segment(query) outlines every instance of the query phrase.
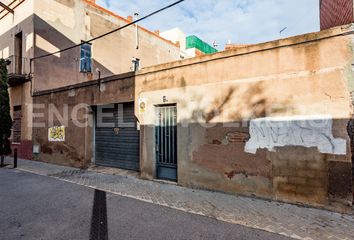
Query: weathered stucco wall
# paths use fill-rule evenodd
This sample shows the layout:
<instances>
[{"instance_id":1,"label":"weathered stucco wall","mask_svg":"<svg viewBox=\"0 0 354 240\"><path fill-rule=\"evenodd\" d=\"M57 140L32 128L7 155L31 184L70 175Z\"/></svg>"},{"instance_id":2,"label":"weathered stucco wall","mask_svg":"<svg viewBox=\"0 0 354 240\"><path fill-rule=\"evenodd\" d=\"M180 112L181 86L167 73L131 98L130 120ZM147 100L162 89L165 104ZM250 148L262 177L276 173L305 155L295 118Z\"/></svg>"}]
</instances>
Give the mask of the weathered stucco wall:
<instances>
[{"instance_id":1,"label":"weathered stucco wall","mask_svg":"<svg viewBox=\"0 0 354 240\"><path fill-rule=\"evenodd\" d=\"M93 43L92 51L93 63L93 73L80 73L80 49L77 48L51 57L35 60L30 70L30 58L53 52L73 45L100 35L127 23L127 20L84 0L17 0L12 2L12 6L16 6L13 14L0 13L0 58L10 58L13 62L18 61L15 57L15 35L21 31L23 35L22 53L23 74L28 74L32 71L32 83L28 82L10 89L11 101L11 108L21 105L22 112L21 137L21 143L15 146L19 151L19 156L23 158L32 158L32 152L32 103L31 92L50 89L90 81L98 78L97 67L101 72L101 78L119 73L130 72L132 57L141 58L142 67L179 59L180 55L178 47L154 34L143 29L139 30L140 40L140 49L135 49L135 27L128 28Z\"/></svg>"},{"instance_id":2,"label":"weathered stucco wall","mask_svg":"<svg viewBox=\"0 0 354 240\"><path fill-rule=\"evenodd\" d=\"M14 116L13 111L15 106L21 106L21 143L14 143L12 146L13 149L18 149L18 157L25 159L32 159L32 98L30 94L31 84L29 81L19 86L9 88L10 104L12 120Z\"/></svg>"},{"instance_id":3,"label":"weathered stucco wall","mask_svg":"<svg viewBox=\"0 0 354 240\"><path fill-rule=\"evenodd\" d=\"M94 143L93 136L93 124L94 118L92 106L116 103L121 103L134 101L134 73L129 73L104 79L61 89L57 89L53 91L43 92L36 94L33 99L35 105L33 110L34 112L33 125L33 144L39 147L39 154L35 154L34 159L46 162L77 167L87 167L93 160L93 149ZM50 142L48 139L48 128L55 126L65 126L65 142Z\"/></svg>"},{"instance_id":4,"label":"weathered stucco wall","mask_svg":"<svg viewBox=\"0 0 354 240\"><path fill-rule=\"evenodd\" d=\"M139 58L141 66L148 66L163 63L180 59L180 54L179 47L153 33L143 29L139 29L139 49L136 49L136 39L135 26L131 26L117 32L97 40L92 43L92 56L93 62L92 73L80 73L80 48L78 47L59 54L34 61L34 80L33 91L40 91L69 85L92 80L98 78L97 68L101 71L101 78L132 71L132 58ZM82 0L36 0L34 5L35 13L35 39L36 45L35 52L35 56L39 56L72 46L101 35L128 23L127 20L112 13L88 1Z\"/></svg>"},{"instance_id":5,"label":"weathered stucco wall","mask_svg":"<svg viewBox=\"0 0 354 240\"><path fill-rule=\"evenodd\" d=\"M33 0L26 0L21 3L18 1L13 1L11 7L16 6L14 10L14 14L5 14L5 10L0 16L0 58L9 59L13 62L9 67L9 72L12 73L15 65L14 63L20 59L15 52L15 35L22 32L22 70L24 74L29 73L30 69L29 59L33 56L34 49L33 44L33 33L34 29L33 24ZM25 83L25 84L9 88L11 114L13 117L13 110L15 106L21 106L22 115L21 124L21 142L13 145L13 148L18 149L18 154L20 158L31 158L32 148L32 136L31 125L32 121L31 112L31 107L32 99L30 93L31 86L30 82Z\"/></svg>"},{"instance_id":6,"label":"weathered stucco wall","mask_svg":"<svg viewBox=\"0 0 354 240\"><path fill-rule=\"evenodd\" d=\"M178 134L178 183L182 185L248 195L252 195L294 203L301 203L341 210L352 204L352 192L350 140L346 129L352 113L351 91L350 86L353 74L351 66L353 55L351 48L353 36L351 26L330 30L242 48L187 60L146 68L139 72L136 77L135 102L146 98L147 105L146 110L140 114L136 105L136 113L142 126L141 135L141 171L144 178L151 179L156 177L155 168L155 146L154 142L155 106L174 103L177 105ZM271 122L258 129L256 122Z\"/></svg>"}]
</instances>

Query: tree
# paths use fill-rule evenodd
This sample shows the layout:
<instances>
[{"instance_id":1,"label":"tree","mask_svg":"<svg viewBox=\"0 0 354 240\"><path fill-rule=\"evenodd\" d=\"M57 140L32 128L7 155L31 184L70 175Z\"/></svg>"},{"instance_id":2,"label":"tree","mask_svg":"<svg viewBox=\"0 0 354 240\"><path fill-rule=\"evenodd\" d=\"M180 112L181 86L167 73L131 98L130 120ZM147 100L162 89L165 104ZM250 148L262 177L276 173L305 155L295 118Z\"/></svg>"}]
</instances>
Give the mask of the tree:
<instances>
[{"instance_id":1,"label":"tree","mask_svg":"<svg viewBox=\"0 0 354 240\"><path fill-rule=\"evenodd\" d=\"M8 89L8 85L7 64L4 59L0 59L0 146L1 166L5 165L4 164L4 157L11 153L11 144L9 139L11 135L12 121L10 113L10 107Z\"/></svg>"}]
</instances>

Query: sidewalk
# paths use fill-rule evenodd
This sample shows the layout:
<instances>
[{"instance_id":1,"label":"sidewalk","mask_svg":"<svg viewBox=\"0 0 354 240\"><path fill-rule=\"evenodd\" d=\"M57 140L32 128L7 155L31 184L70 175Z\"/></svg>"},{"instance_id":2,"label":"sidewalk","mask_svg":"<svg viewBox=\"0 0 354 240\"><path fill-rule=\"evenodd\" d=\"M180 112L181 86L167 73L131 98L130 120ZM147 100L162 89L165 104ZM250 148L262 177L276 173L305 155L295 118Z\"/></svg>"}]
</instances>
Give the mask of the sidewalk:
<instances>
[{"instance_id":1,"label":"sidewalk","mask_svg":"<svg viewBox=\"0 0 354 240\"><path fill-rule=\"evenodd\" d=\"M354 215L350 215L340 214L318 209L301 207L293 205L225 194L207 191L189 189L171 184L166 184L158 182L142 180L128 174L120 175L113 175L100 173L90 170L84 170L25 160L19 160L18 165L18 170L26 171L62 180L81 185L94 188L143 201L210 217L223 221L242 225L275 233L294 238L303 239L354 239ZM5 162L12 165L12 160L8 158Z\"/></svg>"}]
</instances>

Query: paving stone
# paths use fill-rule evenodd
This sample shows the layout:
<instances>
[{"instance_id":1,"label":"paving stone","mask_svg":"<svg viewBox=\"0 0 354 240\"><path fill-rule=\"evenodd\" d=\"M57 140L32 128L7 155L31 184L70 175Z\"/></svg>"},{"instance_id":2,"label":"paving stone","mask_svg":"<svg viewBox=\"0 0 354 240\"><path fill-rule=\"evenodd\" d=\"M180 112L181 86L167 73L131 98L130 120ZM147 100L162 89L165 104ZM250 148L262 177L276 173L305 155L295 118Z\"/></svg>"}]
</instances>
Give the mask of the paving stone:
<instances>
[{"instance_id":1,"label":"paving stone","mask_svg":"<svg viewBox=\"0 0 354 240\"><path fill-rule=\"evenodd\" d=\"M295 238L308 239L354 239L354 214L341 214L319 209L302 207L295 205L281 203L208 191L190 189L171 184L143 180L130 176L123 176L118 174L112 175L97 172L92 170L84 170L32 161L23 160L19 160L18 169L90 187L98 188L101 190L112 192L116 194L141 200L193 213L197 213L223 221L239 224L272 232Z\"/></svg>"}]
</instances>

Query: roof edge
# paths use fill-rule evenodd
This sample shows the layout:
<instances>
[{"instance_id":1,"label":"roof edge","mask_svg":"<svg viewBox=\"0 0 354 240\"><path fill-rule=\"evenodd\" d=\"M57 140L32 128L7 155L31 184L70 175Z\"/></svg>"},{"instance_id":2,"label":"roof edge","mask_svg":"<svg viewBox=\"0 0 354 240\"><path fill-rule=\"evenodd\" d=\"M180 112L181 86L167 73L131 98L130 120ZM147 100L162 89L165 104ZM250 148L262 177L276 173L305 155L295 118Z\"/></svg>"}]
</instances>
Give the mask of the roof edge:
<instances>
[{"instance_id":1,"label":"roof edge","mask_svg":"<svg viewBox=\"0 0 354 240\"><path fill-rule=\"evenodd\" d=\"M249 45L235 49L226 50L215 53L182 60L175 61L157 65L146 67L139 71L136 75L143 75L155 72L157 72L195 64L212 61L220 59L233 57L238 56L246 55L258 52L267 51L279 48L297 45L322 40L339 36L344 35L354 34L354 24L349 24L317 32L309 33L276 40L272 41Z\"/></svg>"},{"instance_id":2,"label":"roof edge","mask_svg":"<svg viewBox=\"0 0 354 240\"><path fill-rule=\"evenodd\" d=\"M87 0L83 0L86 4L91 6L108 14L114 17L124 21L127 23L131 23L128 19L121 16L99 5L91 1ZM154 36L178 48L179 48L178 44L171 42L173 41L168 40L153 32L139 25L138 24L139 29L140 29L148 33L149 34Z\"/></svg>"}]
</instances>

